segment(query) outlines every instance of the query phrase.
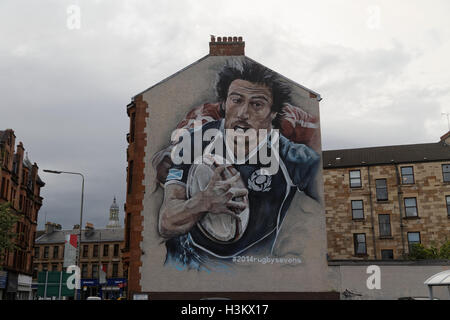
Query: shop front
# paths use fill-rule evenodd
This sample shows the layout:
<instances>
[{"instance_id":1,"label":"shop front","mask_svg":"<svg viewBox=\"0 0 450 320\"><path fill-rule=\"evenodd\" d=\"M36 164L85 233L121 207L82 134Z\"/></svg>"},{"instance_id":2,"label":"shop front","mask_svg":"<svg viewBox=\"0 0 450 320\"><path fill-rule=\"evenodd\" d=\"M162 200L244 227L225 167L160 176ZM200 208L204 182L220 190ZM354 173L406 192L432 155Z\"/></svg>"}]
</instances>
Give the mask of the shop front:
<instances>
[{"instance_id":1,"label":"shop front","mask_svg":"<svg viewBox=\"0 0 450 320\"><path fill-rule=\"evenodd\" d=\"M2 298L5 300L15 300L17 299L18 279L18 274L14 272L10 271L8 271L7 283L6 290L6 295Z\"/></svg>"},{"instance_id":2,"label":"shop front","mask_svg":"<svg viewBox=\"0 0 450 320\"><path fill-rule=\"evenodd\" d=\"M123 278L110 278L112 279L107 279L107 283L103 284L101 289L101 293L102 299L107 300L116 300L120 297L122 297L126 296L125 291L127 283L127 279Z\"/></svg>"},{"instance_id":3,"label":"shop front","mask_svg":"<svg viewBox=\"0 0 450 320\"><path fill-rule=\"evenodd\" d=\"M127 278L109 278L111 279L106 279L106 283L99 284L99 279L81 279L81 299L84 300L91 296L98 296L105 300L115 300L126 295L125 292L127 284Z\"/></svg>"},{"instance_id":4,"label":"shop front","mask_svg":"<svg viewBox=\"0 0 450 320\"><path fill-rule=\"evenodd\" d=\"M18 300L32 300L32 277L28 275L20 274L18 276L17 297Z\"/></svg>"},{"instance_id":5,"label":"shop front","mask_svg":"<svg viewBox=\"0 0 450 320\"><path fill-rule=\"evenodd\" d=\"M7 284L7 280L8 272L6 271L0 270L0 300L3 300L6 293Z\"/></svg>"},{"instance_id":6,"label":"shop front","mask_svg":"<svg viewBox=\"0 0 450 320\"><path fill-rule=\"evenodd\" d=\"M81 279L81 300L85 300L89 297L94 296L101 296L99 284L99 280L97 279Z\"/></svg>"}]
</instances>

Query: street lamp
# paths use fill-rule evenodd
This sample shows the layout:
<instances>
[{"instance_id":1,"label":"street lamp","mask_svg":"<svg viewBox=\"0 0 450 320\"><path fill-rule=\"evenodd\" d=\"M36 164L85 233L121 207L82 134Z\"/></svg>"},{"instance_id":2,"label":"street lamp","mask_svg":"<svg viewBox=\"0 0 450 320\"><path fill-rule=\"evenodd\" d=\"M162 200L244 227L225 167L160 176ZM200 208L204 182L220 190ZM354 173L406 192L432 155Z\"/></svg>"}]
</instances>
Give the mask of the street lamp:
<instances>
[{"instance_id":1,"label":"street lamp","mask_svg":"<svg viewBox=\"0 0 450 320\"><path fill-rule=\"evenodd\" d=\"M82 226L83 207L84 195L84 178L83 174L76 172L70 172L54 170L42 170L47 173L60 174L62 173L67 174L72 174L81 176L82 180L81 201L80 217L79 234L78 244L77 257L77 263L76 263L79 268L79 269L81 273L81 246ZM81 296L81 292L80 290L80 294Z\"/></svg>"}]
</instances>

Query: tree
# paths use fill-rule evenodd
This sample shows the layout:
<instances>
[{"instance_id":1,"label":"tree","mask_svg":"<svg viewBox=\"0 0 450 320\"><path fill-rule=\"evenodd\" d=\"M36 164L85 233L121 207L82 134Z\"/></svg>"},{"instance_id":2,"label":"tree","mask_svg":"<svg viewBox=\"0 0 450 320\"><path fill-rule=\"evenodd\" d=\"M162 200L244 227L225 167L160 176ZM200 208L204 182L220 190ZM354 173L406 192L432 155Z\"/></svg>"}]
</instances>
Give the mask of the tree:
<instances>
[{"instance_id":1,"label":"tree","mask_svg":"<svg viewBox=\"0 0 450 320\"><path fill-rule=\"evenodd\" d=\"M7 251L15 250L17 247L15 243L15 239L18 235L13 229L14 225L21 219L18 215L14 214L10 208L10 203L4 203L0 205L0 261L4 261L5 256ZM1 270L1 264L0 267Z\"/></svg>"},{"instance_id":2,"label":"tree","mask_svg":"<svg viewBox=\"0 0 450 320\"><path fill-rule=\"evenodd\" d=\"M409 254L409 258L413 260L438 259L450 259L450 240L445 241L439 249L434 245L429 248L425 248L424 244L416 244L412 245L411 251Z\"/></svg>"}]
</instances>

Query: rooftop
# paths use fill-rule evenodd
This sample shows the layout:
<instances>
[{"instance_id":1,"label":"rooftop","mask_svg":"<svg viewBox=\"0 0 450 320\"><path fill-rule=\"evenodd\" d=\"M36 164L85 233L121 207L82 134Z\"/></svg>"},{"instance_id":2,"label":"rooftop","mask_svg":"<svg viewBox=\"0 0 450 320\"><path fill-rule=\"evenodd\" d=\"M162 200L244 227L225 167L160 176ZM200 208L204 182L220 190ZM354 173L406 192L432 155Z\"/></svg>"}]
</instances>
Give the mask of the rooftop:
<instances>
[{"instance_id":1,"label":"rooftop","mask_svg":"<svg viewBox=\"0 0 450 320\"><path fill-rule=\"evenodd\" d=\"M82 235L81 242L103 242L124 241L124 228L118 228L116 229L103 229L83 230ZM35 243L38 244L64 243L65 241L66 235L73 234L79 234L79 229L72 229L70 230L56 230L50 233L45 233L36 239Z\"/></svg>"},{"instance_id":2,"label":"rooftop","mask_svg":"<svg viewBox=\"0 0 450 320\"><path fill-rule=\"evenodd\" d=\"M445 161L450 160L450 147L443 138L448 135L444 135L439 142L435 143L415 144L405 145L387 146L363 148L332 150L323 150L323 165L324 169L330 168L351 167L373 165L378 165L398 163L429 162L436 161Z\"/></svg>"}]
</instances>

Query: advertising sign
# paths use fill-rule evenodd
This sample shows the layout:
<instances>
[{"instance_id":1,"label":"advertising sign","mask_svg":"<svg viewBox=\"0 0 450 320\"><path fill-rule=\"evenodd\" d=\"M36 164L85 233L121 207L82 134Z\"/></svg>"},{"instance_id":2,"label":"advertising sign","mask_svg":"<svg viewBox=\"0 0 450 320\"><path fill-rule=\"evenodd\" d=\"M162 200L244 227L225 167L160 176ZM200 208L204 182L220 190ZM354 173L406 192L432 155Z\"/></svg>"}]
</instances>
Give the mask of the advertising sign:
<instances>
[{"instance_id":1,"label":"advertising sign","mask_svg":"<svg viewBox=\"0 0 450 320\"><path fill-rule=\"evenodd\" d=\"M70 235L66 235L64 251L64 258L63 267L67 268L71 265L75 265L76 263L77 251L78 239L78 235L74 234L68 234Z\"/></svg>"}]
</instances>

